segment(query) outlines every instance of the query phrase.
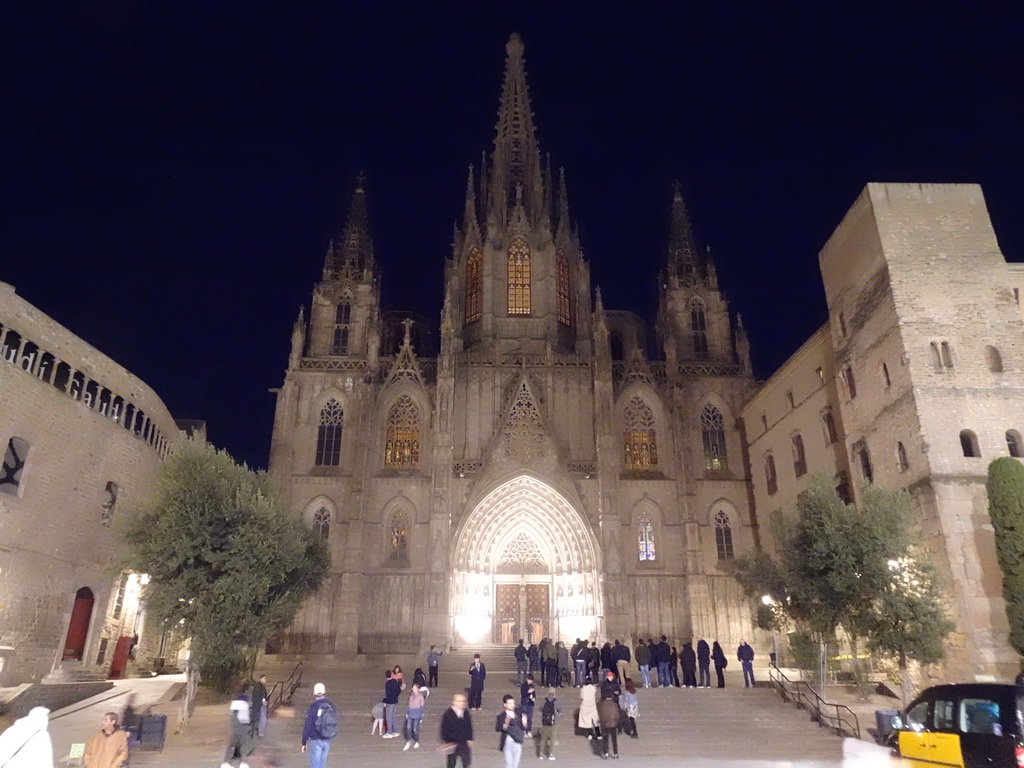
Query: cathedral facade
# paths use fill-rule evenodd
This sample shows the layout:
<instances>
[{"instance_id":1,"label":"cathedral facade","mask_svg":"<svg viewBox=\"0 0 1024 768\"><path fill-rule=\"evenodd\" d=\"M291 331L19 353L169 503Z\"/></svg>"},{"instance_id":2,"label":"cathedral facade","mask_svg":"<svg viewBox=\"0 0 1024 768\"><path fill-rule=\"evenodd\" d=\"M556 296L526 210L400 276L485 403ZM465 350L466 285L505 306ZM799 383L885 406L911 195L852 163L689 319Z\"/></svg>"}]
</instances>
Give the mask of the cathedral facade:
<instances>
[{"instance_id":1,"label":"cathedral facade","mask_svg":"<svg viewBox=\"0 0 1024 768\"><path fill-rule=\"evenodd\" d=\"M748 605L728 571L728 561L759 543L739 413L754 391L746 335L719 288L711 256L696 246L682 195L676 191L654 332L632 313L603 307L570 215L565 176L542 162L527 87L522 43L515 34L509 41L493 152L477 173L470 169L462 220L446 265L438 349L430 349L421 323L407 317L402 323L384 310L363 185L357 187L343 234L328 250L307 318L303 310L294 326L286 379L279 390L269 466L287 501L329 540L334 569L327 583L270 651L341 654L414 652L430 644L512 643L522 638L633 637L664 633L679 639L699 634L731 645L752 633Z\"/></svg>"}]
</instances>

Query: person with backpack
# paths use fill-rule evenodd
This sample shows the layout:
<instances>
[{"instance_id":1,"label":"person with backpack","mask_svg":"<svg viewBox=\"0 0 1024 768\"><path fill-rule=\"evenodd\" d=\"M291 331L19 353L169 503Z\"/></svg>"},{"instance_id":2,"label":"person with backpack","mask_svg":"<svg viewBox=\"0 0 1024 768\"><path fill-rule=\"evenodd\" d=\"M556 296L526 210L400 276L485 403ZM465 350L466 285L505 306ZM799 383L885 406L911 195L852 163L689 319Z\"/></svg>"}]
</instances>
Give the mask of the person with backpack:
<instances>
[{"instance_id":1,"label":"person with backpack","mask_svg":"<svg viewBox=\"0 0 1024 768\"><path fill-rule=\"evenodd\" d=\"M301 751L309 754L309 768L325 768L332 741L338 734L339 719L337 708L326 696L326 689L324 683L316 683L313 688L314 699L308 708L304 722L301 739Z\"/></svg>"},{"instance_id":2,"label":"person with backpack","mask_svg":"<svg viewBox=\"0 0 1024 768\"><path fill-rule=\"evenodd\" d=\"M506 768L518 768L521 759L523 743L526 737L526 717L521 708L516 707L515 696L506 693L503 697L503 710L496 717L496 731L501 734L499 741L499 749L504 755Z\"/></svg>"},{"instance_id":3,"label":"person with backpack","mask_svg":"<svg viewBox=\"0 0 1024 768\"><path fill-rule=\"evenodd\" d=\"M549 688L545 700L542 706L540 740L538 757L542 759L555 760L553 751L556 739L555 727L560 711L558 707L555 689Z\"/></svg>"}]
</instances>

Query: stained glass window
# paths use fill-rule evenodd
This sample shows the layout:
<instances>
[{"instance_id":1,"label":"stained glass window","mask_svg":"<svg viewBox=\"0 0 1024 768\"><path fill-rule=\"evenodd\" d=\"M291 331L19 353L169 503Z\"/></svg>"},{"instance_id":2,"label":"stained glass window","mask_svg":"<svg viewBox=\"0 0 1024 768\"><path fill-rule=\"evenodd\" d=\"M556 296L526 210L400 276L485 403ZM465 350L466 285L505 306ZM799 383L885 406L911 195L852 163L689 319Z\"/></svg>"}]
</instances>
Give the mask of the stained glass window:
<instances>
[{"instance_id":1,"label":"stained glass window","mask_svg":"<svg viewBox=\"0 0 1024 768\"><path fill-rule=\"evenodd\" d=\"M623 415L624 429L624 469L629 470L644 470L657 468L657 457L655 425L652 411L645 401L639 397L633 397L627 405Z\"/></svg>"},{"instance_id":2,"label":"stained glass window","mask_svg":"<svg viewBox=\"0 0 1024 768\"><path fill-rule=\"evenodd\" d=\"M343 409L337 400L331 399L323 407L320 414L316 451L316 466L338 466L340 462L340 452L343 423Z\"/></svg>"},{"instance_id":3,"label":"stained glass window","mask_svg":"<svg viewBox=\"0 0 1024 768\"><path fill-rule=\"evenodd\" d=\"M508 315L529 315L531 311L531 284L530 247L522 237L516 237L510 244L508 250L507 268L508 286Z\"/></svg>"},{"instance_id":4,"label":"stained glass window","mask_svg":"<svg viewBox=\"0 0 1024 768\"><path fill-rule=\"evenodd\" d=\"M331 521L331 512L325 507L321 507L314 513L312 529L325 539L329 538L330 525Z\"/></svg>"},{"instance_id":5,"label":"stained glass window","mask_svg":"<svg viewBox=\"0 0 1024 768\"><path fill-rule=\"evenodd\" d=\"M734 559L734 555L731 526L728 515L723 511L718 511L715 516L715 531L717 554L720 561L730 560Z\"/></svg>"},{"instance_id":6,"label":"stained glass window","mask_svg":"<svg viewBox=\"0 0 1024 768\"><path fill-rule=\"evenodd\" d=\"M389 410L386 425L385 448L385 466L391 468L415 468L418 464L420 445L420 417L419 410L410 395L401 395Z\"/></svg>"},{"instance_id":7,"label":"stained glass window","mask_svg":"<svg viewBox=\"0 0 1024 768\"><path fill-rule=\"evenodd\" d=\"M465 303L465 316L464 321L466 325L479 321L482 314L482 257L479 248L473 247L468 254L466 266Z\"/></svg>"},{"instance_id":8,"label":"stained glass window","mask_svg":"<svg viewBox=\"0 0 1024 768\"><path fill-rule=\"evenodd\" d=\"M693 336L694 354L695 358L699 360L707 359L709 352L707 336L706 317L703 303L698 300L694 300L690 305L691 311L691 328Z\"/></svg>"},{"instance_id":9,"label":"stained glass window","mask_svg":"<svg viewBox=\"0 0 1024 768\"><path fill-rule=\"evenodd\" d=\"M567 257L561 250L556 253L556 300L558 321L565 325L571 325L569 278L569 269Z\"/></svg>"},{"instance_id":10,"label":"stained glass window","mask_svg":"<svg viewBox=\"0 0 1024 768\"><path fill-rule=\"evenodd\" d=\"M703 445L706 470L723 470L727 469L726 441L723 415L718 408L711 404L706 404L702 410L700 418L701 422Z\"/></svg>"},{"instance_id":11,"label":"stained glass window","mask_svg":"<svg viewBox=\"0 0 1024 768\"><path fill-rule=\"evenodd\" d=\"M409 515L404 511L396 511L391 517L390 524L388 529L389 537L389 550L388 559L395 562L405 562L408 558L409 530Z\"/></svg>"},{"instance_id":12,"label":"stained glass window","mask_svg":"<svg viewBox=\"0 0 1024 768\"><path fill-rule=\"evenodd\" d=\"M638 549L639 561L655 561L656 557L655 546L654 527L652 518L648 513L644 512L639 515L637 525Z\"/></svg>"}]
</instances>

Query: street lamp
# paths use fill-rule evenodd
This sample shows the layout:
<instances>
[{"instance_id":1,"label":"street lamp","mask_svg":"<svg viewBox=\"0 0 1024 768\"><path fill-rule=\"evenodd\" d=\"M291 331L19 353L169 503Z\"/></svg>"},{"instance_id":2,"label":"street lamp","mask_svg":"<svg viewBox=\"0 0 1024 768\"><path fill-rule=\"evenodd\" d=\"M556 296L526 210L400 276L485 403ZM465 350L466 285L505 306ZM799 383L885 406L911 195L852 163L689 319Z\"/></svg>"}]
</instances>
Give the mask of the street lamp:
<instances>
[{"instance_id":1,"label":"street lamp","mask_svg":"<svg viewBox=\"0 0 1024 768\"><path fill-rule=\"evenodd\" d=\"M770 630L772 638L774 651L773 655L775 665L779 667L779 652L778 639L776 631L776 624L777 618L775 606L776 604L773 598L768 594L764 594L761 599L762 604L768 609L771 616Z\"/></svg>"}]
</instances>

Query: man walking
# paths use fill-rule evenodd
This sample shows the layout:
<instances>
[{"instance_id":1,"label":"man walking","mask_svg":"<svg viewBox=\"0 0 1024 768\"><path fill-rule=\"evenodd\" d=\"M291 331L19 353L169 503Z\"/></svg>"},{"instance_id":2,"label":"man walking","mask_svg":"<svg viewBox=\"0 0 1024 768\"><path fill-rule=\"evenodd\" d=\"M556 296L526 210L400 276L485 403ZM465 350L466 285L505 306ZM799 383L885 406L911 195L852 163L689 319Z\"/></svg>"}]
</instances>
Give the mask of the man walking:
<instances>
[{"instance_id":1,"label":"man walking","mask_svg":"<svg viewBox=\"0 0 1024 768\"><path fill-rule=\"evenodd\" d=\"M472 710L479 710L481 706L484 683L486 676L486 667L480 660L480 654L474 654L474 663L469 669L470 680L469 695L469 708Z\"/></svg>"},{"instance_id":2,"label":"man walking","mask_svg":"<svg viewBox=\"0 0 1024 768\"><path fill-rule=\"evenodd\" d=\"M447 755L447 768L455 768L457 758L461 757L462 763L462 768L470 768L473 743L473 728L470 714L467 710L467 700L464 694L454 694L451 706L442 717L440 728L440 739L442 743L442 751Z\"/></svg>"},{"instance_id":3,"label":"man walking","mask_svg":"<svg viewBox=\"0 0 1024 768\"><path fill-rule=\"evenodd\" d=\"M754 658L754 652L752 647L747 644L745 640L741 640L737 652L737 657L741 664L744 680L745 687L748 688L755 685L752 662Z\"/></svg>"},{"instance_id":4,"label":"man walking","mask_svg":"<svg viewBox=\"0 0 1024 768\"><path fill-rule=\"evenodd\" d=\"M309 754L309 768L325 768L332 741L337 736L339 719L336 707L326 696L326 690L323 683L316 683L313 688L314 699L308 708L304 722L301 739L301 751Z\"/></svg>"},{"instance_id":5,"label":"man walking","mask_svg":"<svg viewBox=\"0 0 1024 768\"><path fill-rule=\"evenodd\" d=\"M699 677L698 680L698 688L710 688L710 668L711 650L709 645L704 638L700 638L697 645L697 660Z\"/></svg>"},{"instance_id":6,"label":"man walking","mask_svg":"<svg viewBox=\"0 0 1024 768\"><path fill-rule=\"evenodd\" d=\"M438 687L439 659L444 653L436 650L434 645L431 645L427 655L428 677L428 687L433 688Z\"/></svg>"},{"instance_id":7,"label":"man walking","mask_svg":"<svg viewBox=\"0 0 1024 768\"><path fill-rule=\"evenodd\" d=\"M514 657L516 661L516 669L517 673L516 680L517 684L522 685L525 680L528 673L528 657L527 650L524 644L524 640L520 639L514 651Z\"/></svg>"},{"instance_id":8,"label":"man walking","mask_svg":"<svg viewBox=\"0 0 1024 768\"><path fill-rule=\"evenodd\" d=\"M117 713L109 712L102 716L100 731L90 738L86 745L84 756L84 768L120 768L128 759L128 744L127 733L119 728Z\"/></svg>"}]
</instances>

